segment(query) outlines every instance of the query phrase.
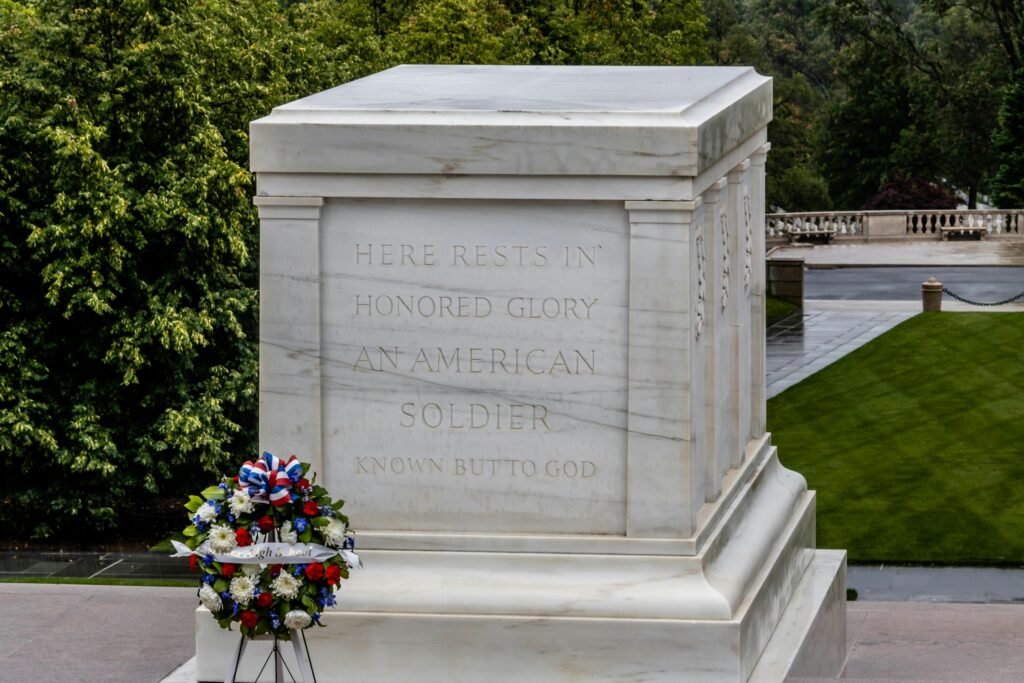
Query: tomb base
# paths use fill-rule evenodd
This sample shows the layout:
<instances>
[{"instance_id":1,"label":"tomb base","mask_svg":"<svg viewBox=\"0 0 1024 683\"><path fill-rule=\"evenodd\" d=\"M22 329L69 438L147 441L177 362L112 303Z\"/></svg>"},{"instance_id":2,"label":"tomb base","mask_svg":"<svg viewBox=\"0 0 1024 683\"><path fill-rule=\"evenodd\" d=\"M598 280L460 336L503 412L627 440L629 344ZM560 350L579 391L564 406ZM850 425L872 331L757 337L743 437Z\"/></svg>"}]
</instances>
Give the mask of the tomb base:
<instances>
[{"instance_id":1,"label":"tomb base","mask_svg":"<svg viewBox=\"0 0 1024 683\"><path fill-rule=\"evenodd\" d=\"M586 552L585 536L565 543L573 552L537 551L550 546L544 538L453 536L444 540L404 538L409 550L364 550L365 571L355 572L339 593L339 608L322 615L327 628L305 632L319 683L537 683L579 681L706 681L710 682L783 681L787 675L836 676L845 658L845 552L814 550L814 496L801 476L782 467L767 437L750 445L745 463L731 478L731 486L705 514L705 528L695 537L693 554L678 554L680 545L663 539L592 539L593 552ZM239 635L222 630L201 607L197 612L197 680L222 681ZM252 646L236 680L253 681L265 656ZM489 541L507 550L486 550Z\"/></svg>"}]
</instances>

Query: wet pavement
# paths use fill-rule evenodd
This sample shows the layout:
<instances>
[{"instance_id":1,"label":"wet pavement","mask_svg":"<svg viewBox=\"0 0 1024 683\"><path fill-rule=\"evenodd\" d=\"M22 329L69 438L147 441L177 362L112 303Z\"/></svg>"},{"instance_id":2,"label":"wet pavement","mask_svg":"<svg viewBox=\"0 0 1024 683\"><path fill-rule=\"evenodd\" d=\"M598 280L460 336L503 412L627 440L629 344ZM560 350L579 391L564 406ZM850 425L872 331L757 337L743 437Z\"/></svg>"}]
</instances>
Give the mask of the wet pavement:
<instances>
[{"instance_id":1,"label":"wet pavement","mask_svg":"<svg viewBox=\"0 0 1024 683\"><path fill-rule=\"evenodd\" d=\"M168 557L170 553L76 552L0 551L0 582L7 578L34 577L86 579L190 579L187 559Z\"/></svg>"},{"instance_id":2,"label":"wet pavement","mask_svg":"<svg viewBox=\"0 0 1024 683\"><path fill-rule=\"evenodd\" d=\"M767 395L770 398L799 382L916 314L916 310L891 310L887 308L862 310L834 310L826 304L806 301L804 310L773 325L767 330L766 351Z\"/></svg>"},{"instance_id":3,"label":"wet pavement","mask_svg":"<svg viewBox=\"0 0 1024 683\"><path fill-rule=\"evenodd\" d=\"M0 683L156 683L195 653L194 618L197 601L195 588L160 588L113 586L0 583Z\"/></svg>"},{"instance_id":4,"label":"wet pavement","mask_svg":"<svg viewBox=\"0 0 1024 683\"><path fill-rule=\"evenodd\" d=\"M928 266L924 267L854 267L838 269L809 269L805 271L805 299L824 300L921 301L921 284L930 277L934 277L946 287L957 294L975 301L988 303L1002 301L1024 292L1024 267L964 267ZM944 306L955 302L947 293L943 298Z\"/></svg>"},{"instance_id":5,"label":"wet pavement","mask_svg":"<svg viewBox=\"0 0 1024 683\"><path fill-rule=\"evenodd\" d=\"M1011 240L956 241L946 242L936 240L899 242L850 242L827 245L782 246L771 251L770 257L803 257L808 267L895 266L1024 266L1024 239Z\"/></svg>"}]
</instances>

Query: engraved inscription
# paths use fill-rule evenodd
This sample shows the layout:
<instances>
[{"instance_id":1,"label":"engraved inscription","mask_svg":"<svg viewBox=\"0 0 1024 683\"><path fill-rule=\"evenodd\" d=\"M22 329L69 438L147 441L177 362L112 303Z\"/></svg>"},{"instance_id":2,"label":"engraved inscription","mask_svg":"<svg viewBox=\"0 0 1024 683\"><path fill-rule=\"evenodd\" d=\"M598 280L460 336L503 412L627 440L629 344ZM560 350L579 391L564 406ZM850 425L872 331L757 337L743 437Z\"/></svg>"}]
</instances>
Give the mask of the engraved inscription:
<instances>
[{"instance_id":1,"label":"engraved inscription","mask_svg":"<svg viewBox=\"0 0 1024 683\"><path fill-rule=\"evenodd\" d=\"M368 456L355 458L355 473L369 475L410 475L428 473L466 477L488 478L509 477L560 479L590 479L598 473L597 464L590 460L556 459L543 460L527 459L456 457L452 458L397 456Z\"/></svg>"},{"instance_id":2,"label":"engraved inscription","mask_svg":"<svg viewBox=\"0 0 1024 683\"><path fill-rule=\"evenodd\" d=\"M356 477L359 496L350 501L364 528L420 531L624 534L629 308L629 221L622 202L545 202L493 200L333 199L325 203L321 243L321 360L324 461L329 485Z\"/></svg>"}]
</instances>

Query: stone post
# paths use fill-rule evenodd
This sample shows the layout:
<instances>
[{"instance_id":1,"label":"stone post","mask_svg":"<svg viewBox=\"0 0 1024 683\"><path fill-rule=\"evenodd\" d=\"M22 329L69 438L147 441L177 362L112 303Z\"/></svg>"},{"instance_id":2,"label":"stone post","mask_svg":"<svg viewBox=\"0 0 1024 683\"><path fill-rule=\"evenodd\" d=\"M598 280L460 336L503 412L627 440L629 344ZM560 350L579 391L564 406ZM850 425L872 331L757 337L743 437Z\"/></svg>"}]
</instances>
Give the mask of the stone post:
<instances>
[{"instance_id":1,"label":"stone post","mask_svg":"<svg viewBox=\"0 0 1024 683\"><path fill-rule=\"evenodd\" d=\"M943 285L933 277L929 277L927 281L922 284L922 295L923 311L927 312L932 311L936 312L941 311L941 306L943 290Z\"/></svg>"}]
</instances>

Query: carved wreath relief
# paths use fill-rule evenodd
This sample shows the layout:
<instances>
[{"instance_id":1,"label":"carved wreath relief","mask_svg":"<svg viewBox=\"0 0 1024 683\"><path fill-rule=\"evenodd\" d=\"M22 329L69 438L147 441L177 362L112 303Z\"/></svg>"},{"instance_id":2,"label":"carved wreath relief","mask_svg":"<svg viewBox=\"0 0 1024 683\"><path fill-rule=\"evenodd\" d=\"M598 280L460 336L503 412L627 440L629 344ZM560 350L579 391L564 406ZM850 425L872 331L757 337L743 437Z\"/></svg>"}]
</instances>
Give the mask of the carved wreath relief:
<instances>
[{"instance_id":1,"label":"carved wreath relief","mask_svg":"<svg viewBox=\"0 0 1024 683\"><path fill-rule=\"evenodd\" d=\"M745 230L744 282L744 289L748 294L751 288L752 278L753 253L752 236L751 205L748 187L743 186L743 206Z\"/></svg>"},{"instance_id":2,"label":"carved wreath relief","mask_svg":"<svg viewBox=\"0 0 1024 683\"><path fill-rule=\"evenodd\" d=\"M695 230L696 265L697 267L697 298L695 314L695 337L699 339L703 330L705 310L704 312L706 293L706 280L705 251L702 224L697 224Z\"/></svg>"},{"instance_id":3,"label":"carved wreath relief","mask_svg":"<svg viewBox=\"0 0 1024 683\"><path fill-rule=\"evenodd\" d=\"M722 240L722 273L721 296L721 307L723 311L727 308L729 296L730 256L729 249L729 229L727 206L723 203L720 213L720 220Z\"/></svg>"}]
</instances>

